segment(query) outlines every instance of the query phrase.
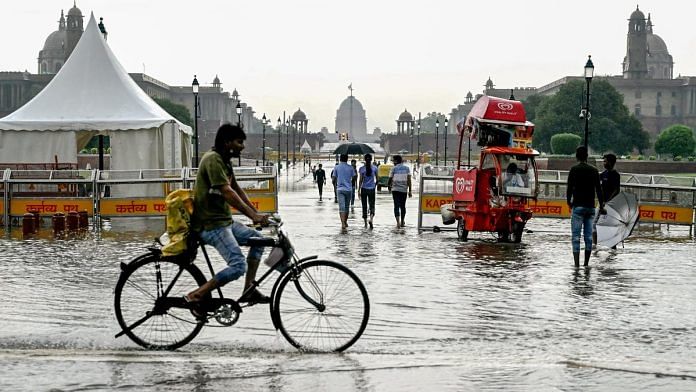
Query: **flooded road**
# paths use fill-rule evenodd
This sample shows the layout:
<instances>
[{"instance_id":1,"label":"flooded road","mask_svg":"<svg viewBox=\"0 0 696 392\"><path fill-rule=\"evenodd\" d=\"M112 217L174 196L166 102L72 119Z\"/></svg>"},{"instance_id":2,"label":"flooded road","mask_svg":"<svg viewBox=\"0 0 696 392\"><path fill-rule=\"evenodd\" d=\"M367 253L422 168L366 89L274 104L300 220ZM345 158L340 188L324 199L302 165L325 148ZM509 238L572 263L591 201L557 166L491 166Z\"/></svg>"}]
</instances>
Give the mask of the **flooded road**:
<instances>
[{"instance_id":1,"label":"flooded road","mask_svg":"<svg viewBox=\"0 0 696 392\"><path fill-rule=\"evenodd\" d=\"M311 178L289 177L280 189L280 214L300 256L316 255L344 263L359 275L368 289L372 306L370 322L363 337L344 354L309 354L296 351L272 328L268 308L260 305L244 311L239 322L231 328L206 328L191 344L174 352L145 352L125 337L114 339L118 329L113 312L113 289L119 274L119 263L138 255L163 229L162 221L112 222L111 230L82 239L52 240L48 234L32 240L19 240L20 229L0 239L0 390L122 390L211 391L223 388L238 391L451 391L477 390L571 391L696 390L696 244L684 227L638 232L616 251L600 250L593 254L590 269L573 269L568 220L532 219L522 244L496 244L489 235L472 235L473 240L459 243L454 232L417 233L417 196L407 201L407 228L395 230L391 196L385 192L378 195L374 230L363 229L358 200L347 234L341 234L337 209L328 186L325 201L320 203ZM223 290L233 296L242 290L238 281ZM213 250L214 266L220 269L222 261ZM272 282L261 288L269 293Z\"/></svg>"}]
</instances>

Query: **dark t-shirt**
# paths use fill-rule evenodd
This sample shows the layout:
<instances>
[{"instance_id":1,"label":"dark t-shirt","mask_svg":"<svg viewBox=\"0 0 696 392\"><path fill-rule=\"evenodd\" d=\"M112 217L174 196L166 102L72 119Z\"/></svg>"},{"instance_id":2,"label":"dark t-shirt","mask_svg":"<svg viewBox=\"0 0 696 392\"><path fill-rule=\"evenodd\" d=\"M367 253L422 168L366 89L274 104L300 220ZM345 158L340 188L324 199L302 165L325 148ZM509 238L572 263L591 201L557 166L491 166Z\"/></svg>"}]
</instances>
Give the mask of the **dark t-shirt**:
<instances>
[{"instance_id":1,"label":"dark t-shirt","mask_svg":"<svg viewBox=\"0 0 696 392\"><path fill-rule=\"evenodd\" d=\"M205 230L209 230L228 225L232 223L232 214L229 206L226 202L220 190L221 187L230 183L229 179L232 174L232 169L230 165L225 163L221 155L214 151L209 151L202 157L198 170L194 188L194 211L191 222L192 229L196 231Z\"/></svg>"},{"instance_id":2,"label":"dark t-shirt","mask_svg":"<svg viewBox=\"0 0 696 392\"><path fill-rule=\"evenodd\" d=\"M571 168L568 176L567 187L567 202L573 207L582 207L595 208L595 193L601 207L604 201L600 184L598 171L595 167L590 165L585 162L581 162Z\"/></svg>"},{"instance_id":3,"label":"dark t-shirt","mask_svg":"<svg viewBox=\"0 0 696 392\"><path fill-rule=\"evenodd\" d=\"M326 180L326 174L324 169L317 169L315 172L316 178L316 182L321 185L325 184Z\"/></svg>"},{"instance_id":4,"label":"dark t-shirt","mask_svg":"<svg viewBox=\"0 0 696 392\"><path fill-rule=\"evenodd\" d=\"M600 181L603 194L604 198L608 201L620 191L620 174L615 170L604 170L600 175Z\"/></svg>"}]
</instances>

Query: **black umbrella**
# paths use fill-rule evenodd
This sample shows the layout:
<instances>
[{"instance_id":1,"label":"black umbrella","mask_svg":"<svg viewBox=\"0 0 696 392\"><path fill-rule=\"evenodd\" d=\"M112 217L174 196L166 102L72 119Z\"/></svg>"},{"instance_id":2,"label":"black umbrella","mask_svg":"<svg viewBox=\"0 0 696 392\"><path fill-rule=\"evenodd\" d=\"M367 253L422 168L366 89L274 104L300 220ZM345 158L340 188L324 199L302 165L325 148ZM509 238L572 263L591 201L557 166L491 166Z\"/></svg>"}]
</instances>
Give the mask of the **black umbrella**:
<instances>
[{"instance_id":1,"label":"black umbrella","mask_svg":"<svg viewBox=\"0 0 696 392\"><path fill-rule=\"evenodd\" d=\"M371 147L366 144L362 143L345 143L340 145L334 150L333 154L346 154L350 155L361 154L374 153L374 151Z\"/></svg>"}]
</instances>

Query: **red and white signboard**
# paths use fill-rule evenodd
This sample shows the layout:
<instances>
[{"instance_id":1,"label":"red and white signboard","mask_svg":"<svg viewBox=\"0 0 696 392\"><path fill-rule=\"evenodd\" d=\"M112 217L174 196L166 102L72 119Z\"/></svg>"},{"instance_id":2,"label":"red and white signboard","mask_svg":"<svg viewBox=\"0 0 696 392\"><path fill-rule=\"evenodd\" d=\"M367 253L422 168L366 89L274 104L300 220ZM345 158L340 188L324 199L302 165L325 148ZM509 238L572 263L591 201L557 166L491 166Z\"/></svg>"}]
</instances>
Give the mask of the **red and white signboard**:
<instances>
[{"instance_id":1,"label":"red and white signboard","mask_svg":"<svg viewBox=\"0 0 696 392\"><path fill-rule=\"evenodd\" d=\"M476 167L468 170L455 170L453 182L453 200L458 201L474 201L475 197L477 171Z\"/></svg>"}]
</instances>

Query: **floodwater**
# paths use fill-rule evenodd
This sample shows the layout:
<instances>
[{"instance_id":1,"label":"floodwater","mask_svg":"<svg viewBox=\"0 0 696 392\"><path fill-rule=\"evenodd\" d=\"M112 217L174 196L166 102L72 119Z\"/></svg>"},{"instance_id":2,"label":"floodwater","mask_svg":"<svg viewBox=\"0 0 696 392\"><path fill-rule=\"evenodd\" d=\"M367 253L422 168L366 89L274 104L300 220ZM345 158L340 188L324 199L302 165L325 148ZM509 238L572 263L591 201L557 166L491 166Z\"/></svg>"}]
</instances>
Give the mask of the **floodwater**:
<instances>
[{"instance_id":1,"label":"floodwater","mask_svg":"<svg viewBox=\"0 0 696 392\"><path fill-rule=\"evenodd\" d=\"M22 241L19 229L0 239L0 390L123 391L215 391L225 389L236 391L475 391L487 390L544 391L696 391L696 244L685 228L641 230L616 251L601 249L593 254L590 269L573 269L568 220L532 219L522 244L496 244L489 235L471 235L470 242L458 242L455 232L416 232L417 197L408 200L407 228L395 230L390 194L378 194L376 225L372 231L363 228L357 204L347 234L341 234L336 205L330 196L320 203L310 178L286 177L279 199L285 227L301 256L316 254L345 263L359 275L368 289L372 306L370 322L363 337L344 354L301 353L294 349L272 328L268 308L260 305L246 310L235 327L205 329L191 344L174 352L152 352L141 349L125 337L114 339L118 329L113 312L113 288L119 275L119 263L138 255L163 229L163 223L138 221L112 222L110 230L81 239L53 240L49 234ZM237 281L224 288L233 296L242 289ZM223 264L213 250L216 269Z\"/></svg>"}]
</instances>

